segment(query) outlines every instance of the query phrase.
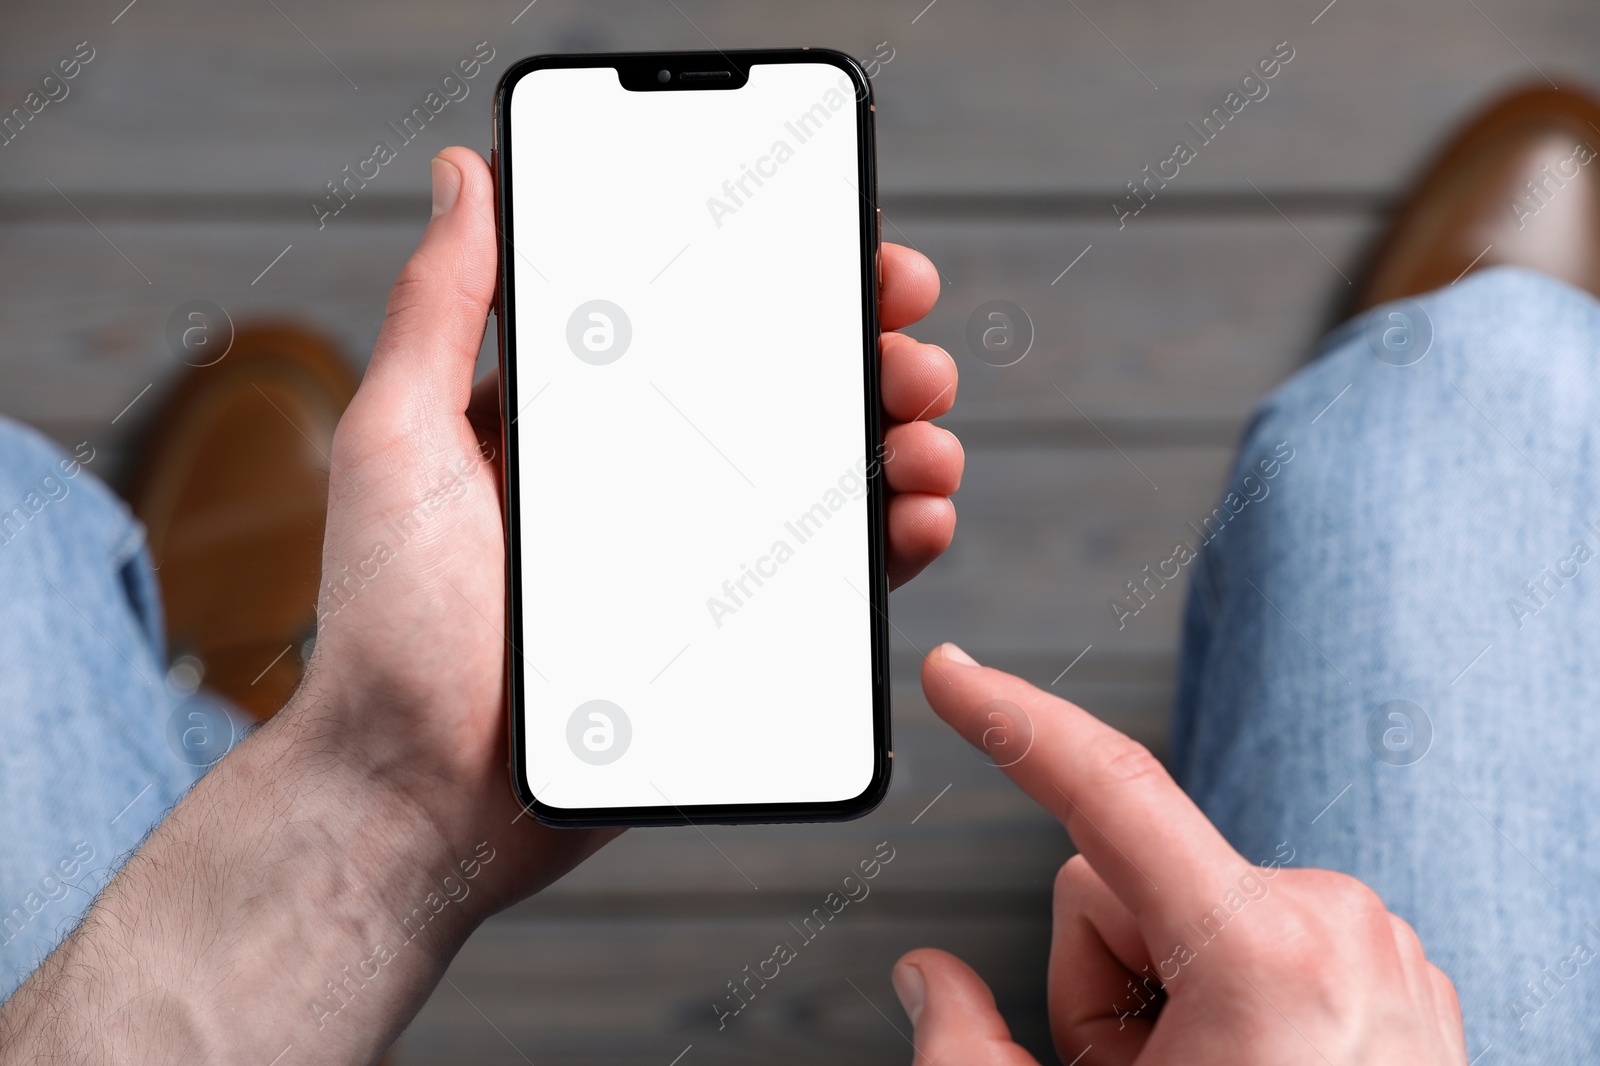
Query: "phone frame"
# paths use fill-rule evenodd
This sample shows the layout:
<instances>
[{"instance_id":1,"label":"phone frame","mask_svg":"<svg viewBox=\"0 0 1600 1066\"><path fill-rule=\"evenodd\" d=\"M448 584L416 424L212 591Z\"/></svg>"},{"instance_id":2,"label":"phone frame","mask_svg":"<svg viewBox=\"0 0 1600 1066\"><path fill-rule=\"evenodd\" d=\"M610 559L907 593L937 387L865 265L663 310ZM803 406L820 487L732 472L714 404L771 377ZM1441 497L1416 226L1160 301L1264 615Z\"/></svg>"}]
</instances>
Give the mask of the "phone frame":
<instances>
[{"instance_id":1,"label":"phone frame","mask_svg":"<svg viewBox=\"0 0 1600 1066\"><path fill-rule=\"evenodd\" d=\"M493 170L500 279L495 302L498 325L503 472L502 483L506 544L506 625L510 650L506 662L510 778L514 794L536 821L551 827L566 828L845 821L874 810L888 791L893 756L890 731L886 546L885 483L882 460L883 422L879 375L879 313L881 216L878 210L871 82L861 64L845 53L829 49L794 48L756 50L541 54L512 63L500 80L493 99ZM719 804L558 809L537 799L529 783L524 748L525 695L515 663L523 645L518 448L514 414L519 410L514 315L516 257L512 244L510 97L518 82L531 71L553 68L613 67L624 87L633 91L727 91L744 87L751 66L773 63L823 63L847 73L855 87L863 334L861 340L864 383L864 456L874 457L867 483L870 620L874 729L874 772L864 792L848 800L815 803ZM664 84L655 80L659 70L728 73L682 85L677 77Z\"/></svg>"}]
</instances>

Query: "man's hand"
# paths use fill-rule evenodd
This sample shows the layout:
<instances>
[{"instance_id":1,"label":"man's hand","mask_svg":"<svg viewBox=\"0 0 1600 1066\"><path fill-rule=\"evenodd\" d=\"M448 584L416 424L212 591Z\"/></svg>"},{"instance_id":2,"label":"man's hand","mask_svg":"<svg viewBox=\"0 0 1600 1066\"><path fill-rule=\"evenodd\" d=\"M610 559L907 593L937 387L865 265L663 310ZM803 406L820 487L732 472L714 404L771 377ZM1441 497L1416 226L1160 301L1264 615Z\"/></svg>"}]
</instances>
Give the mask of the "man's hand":
<instances>
[{"instance_id":1,"label":"man's hand","mask_svg":"<svg viewBox=\"0 0 1600 1066\"><path fill-rule=\"evenodd\" d=\"M452 147L434 161L436 215L396 285L368 371L335 436L318 645L305 690L340 707L329 736L434 822L449 851L466 853L488 834L502 853L474 898L481 917L551 883L616 832L550 831L523 817L512 834L503 832L522 813L508 786L503 680L506 655L516 655L505 633L504 542L498 478L500 413L498 373L473 386L471 378L495 287L496 257L491 174L476 152ZM882 336L882 391L889 427L886 433L889 566L894 585L907 580L945 550L956 519L948 497L959 485L964 456L956 437L926 420L949 411L956 388L956 366L945 351L891 331ZM938 295L938 275L925 256L890 244L883 251L881 318L892 331L925 316ZM339 576L361 567L377 574L348 596L339 593ZM391 548L381 565L372 559L379 543ZM804 425L775 428L800 437Z\"/></svg>"},{"instance_id":2,"label":"man's hand","mask_svg":"<svg viewBox=\"0 0 1600 1066\"><path fill-rule=\"evenodd\" d=\"M1062 1061L1080 1064L1269 1064L1299 1062L1345 1066L1463 1064L1467 1061L1459 1006L1451 981L1426 959L1416 933L1360 881L1329 871L1256 866L1234 851L1146 749L1077 708L1001 671L981 667L953 645L943 645L923 662L923 686L936 712L971 742L986 749L1024 791L1065 825L1079 851L1056 878L1048 995L1055 1048ZM969 967L948 953L923 948L900 959L893 982L915 1025L916 1064L1022 1066L1035 1062L1010 1036L987 987Z\"/></svg>"},{"instance_id":3,"label":"man's hand","mask_svg":"<svg viewBox=\"0 0 1600 1066\"><path fill-rule=\"evenodd\" d=\"M316 651L302 686L286 707L203 778L109 884L81 925L0 1010L0 1062L269 1061L335 1063L372 1061L392 1041L438 983L451 957L482 919L561 876L616 833L548 830L522 814L508 783L504 680L506 657L503 525L498 486L498 382L471 383L495 284L496 248L490 173L476 153L452 147L433 162L434 217L396 284L365 379L334 437ZM955 520L947 495L959 485L963 454L952 435L925 422L949 409L955 390L955 366L945 352L891 332L883 337L883 395L888 417L890 568L896 584L908 579L948 546ZM910 249L886 246L882 260L882 318L890 329L913 323L931 308L939 287L931 263ZM774 429L803 436L803 425Z\"/></svg>"}]
</instances>

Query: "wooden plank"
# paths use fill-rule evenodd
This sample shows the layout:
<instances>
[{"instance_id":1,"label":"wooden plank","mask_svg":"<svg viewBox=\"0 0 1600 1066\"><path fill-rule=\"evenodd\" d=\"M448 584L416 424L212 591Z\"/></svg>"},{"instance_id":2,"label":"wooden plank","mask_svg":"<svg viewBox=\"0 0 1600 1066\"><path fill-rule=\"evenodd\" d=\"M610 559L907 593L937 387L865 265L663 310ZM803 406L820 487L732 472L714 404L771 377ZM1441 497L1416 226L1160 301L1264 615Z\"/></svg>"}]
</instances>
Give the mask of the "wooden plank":
<instances>
[{"instance_id":1,"label":"wooden plank","mask_svg":"<svg viewBox=\"0 0 1600 1066\"><path fill-rule=\"evenodd\" d=\"M168 347L166 323L178 305L202 297L223 306L236 322L289 316L328 334L355 367L363 365L381 323L386 293L419 233L425 214L414 224L330 229L322 242L294 242L279 225L226 226L105 226L101 235L80 219L77 225L11 226L6 233L8 253L0 262L9 337L0 365L0 412L33 423L62 439L107 441L109 458L117 459L118 445L150 424L161 397L187 368ZM148 384L155 386L127 410ZM294 246L262 275L289 244Z\"/></svg>"},{"instance_id":2,"label":"wooden plank","mask_svg":"<svg viewBox=\"0 0 1600 1066\"><path fill-rule=\"evenodd\" d=\"M293 193L308 202L347 164L354 164L479 41L488 41L497 58L458 104L449 104L366 192L373 197L423 189L428 155L454 140L487 150L489 85L514 57L549 50L736 47L823 43L869 57L881 41L895 56L878 74L883 180L888 189L964 193L987 190L1094 193L1104 204L1185 138L1199 150L1168 193L1261 188L1390 192L1451 123L1498 86L1588 69L1600 38L1600 9L1560 1L1481 0L1482 13L1452 0L1420 0L1380 14L1359 5L1283 5L1264 0L1201 5L1165 0L1134 5L1098 0L1063 6L1016 0L977 4L834 0L792 5L754 5L725 0L646 4L606 0L544 0L528 10L515 0L466 0L448 5L370 0L333 5L300 0L219 10L199 0L137 5L115 22L61 6L28 5L11 13L0 49L0 105L13 108L76 42L89 40L97 52L60 103L48 104L4 153L0 190L51 193L47 177L69 191L111 190L212 195L245 191ZM1296 56L1208 145L1186 129L1212 112L1257 60L1285 40Z\"/></svg>"},{"instance_id":3,"label":"wooden plank","mask_svg":"<svg viewBox=\"0 0 1600 1066\"><path fill-rule=\"evenodd\" d=\"M1228 444L1261 397L1303 363L1350 290L1338 272L1352 273L1374 230L1366 218L1298 219L1299 232L1281 217L1165 220L1119 231L1114 222L898 220L886 210L885 237L913 245L931 257L945 280L939 303L929 318L907 331L950 350L962 370L957 405L945 424L993 439L1070 442L1106 446L1096 423L1121 445L1131 441L1112 429L1136 434L1131 443L1183 440ZM1033 326L1033 347L1022 358L971 346L968 324L994 299L1020 306Z\"/></svg>"},{"instance_id":4,"label":"wooden plank","mask_svg":"<svg viewBox=\"0 0 1600 1066\"><path fill-rule=\"evenodd\" d=\"M1120 444L1228 443L1259 396L1297 366L1344 287L1318 250L1348 267L1370 230L1363 221L1301 221L1306 240L1279 217L1252 221L1166 221L1122 232L1107 223L896 221L891 213L889 234L928 251L948 278L940 305L913 335L946 346L964 373L956 410L945 421L972 442L1021 442L1106 446L1096 424ZM237 320L288 315L326 331L359 366L377 335L388 287L414 243L427 209L420 201L415 221L343 226L300 240L289 223L106 224L97 232L81 219L5 227L8 253L0 262L9 343L0 358L0 412L29 421L64 439L106 439L114 448L122 433L146 425L161 394L184 368L165 342L166 319L183 302L202 297L222 305ZM1026 308L1038 335L1033 350L1017 365L998 369L976 358L965 343L966 321L981 304L998 296ZM1050 282L1089 245L1093 248L1056 284ZM156 387L124 415L124 407L151 383Z\"/></svg>"},{"instance_id":5,"label":"wooden plank","mask_svg":"<svg viewBox=\"0 0 1600 1066\"><path fill-rule=\"evenodd\" d=\"M1114 597L1128 598L1126 582L1144 579L1143 568L1170 558L1177 543L1197 540L1188 523L1200 524L1216 504L1232 455L1227 447L1098 450L1027 447L968 450L965 484L957 497L958 531L949 553L899 594L893 605L898 625L910 642L923 649L949 638L978 655L1029 654L1063 669L1087 644L1095 647L1080 665L1092 671L1101 656L1165 656L1175 649L1184 590L1176 583L1150 591L1148 607L1122 624L1109 605ZM1042 685L1052 677L1031 678Z\"/></svg>"},{"instance_id":6,"label":"wooden plank","mask_svg":"<svg viewBox=\"0 0 1600 1066\"><path fill-rule=\"evenodd\" d=\"M843 1064L909 1061L908 1026L888 981L894 959L916 946L939 946L965 957L991 984L1016 1036L1051 1062L1043 999L1049 924L1047 891L998 909L899 917L896 897L879 888L845 909L808 943L790 929L823 900L791 899L761 917L641 919L625 915L491 922L470 941L398 1045L397 1060L407 1066L435 1063L523 1064L527 1061L599 1064L670 1063L691 1044L683 1063L835 1062ZM726 984L770 957L777 942L793 943L796 956L763 988L752 980L746 1006L720 1029L713 1002L737 1007ZM905 876L895 859L874 884Z\"/></svg>"}]
</instances>

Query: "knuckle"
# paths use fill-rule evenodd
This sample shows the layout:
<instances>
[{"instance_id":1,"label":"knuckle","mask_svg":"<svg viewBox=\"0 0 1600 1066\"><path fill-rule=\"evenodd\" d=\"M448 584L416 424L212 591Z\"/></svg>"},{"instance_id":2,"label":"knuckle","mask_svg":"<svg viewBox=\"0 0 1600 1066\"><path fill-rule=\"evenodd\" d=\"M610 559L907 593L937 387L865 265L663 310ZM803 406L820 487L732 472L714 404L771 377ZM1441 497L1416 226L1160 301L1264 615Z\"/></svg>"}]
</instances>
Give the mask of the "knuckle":
<instances>
[{"instance_id":1,"label":"knuckle","mask_svg":"<svg viewBox=\"0 0 1600 1066\"><path fill-rule=\"evenodd\" d=\"M1436 993L1451 1017L1459 1024L1462 1016L1458 992L1452 981L1444 971L1430 962L1426 964L1427 973L1434 985Z\"/></svg>"},{"instance_id":2,"label":"knuckle","mask_svg":"<svg viewBox=\"0 0 1600 1066\"><path fill-rule=\"evenodd\" d=\"M419 252L410 257L402 267L391 289L385 311L391 318L405 316L423 304L434 274L430 262Z\"/></svg>"},{"instance_id":3,"label":"knuckle","mask_svg":"<svg viewBox=\"0 0 1600 1066\"><path fill-rule=\"evenodd\" d=\"M1165 768L1146 746L1119 733L1100 742L1093 751L1091 761L1098 779L1095 784L1101 787L1119 790L1148 785L1170 784L1171 780Z\"/></svg>"},{"instance_id":4,"label":"knuckle","mask_svg":"<svg viewBox=\"0 0 1600 1066\"><path fill-rule=\"evenodd\" d=\"M423 329L440 320L453 324L468 321L478 314L487 314L489 297L493 287L493 272L487 273L449 248L430 248L426 244L418 247L402 266L390 291L386 312L391 322L398 321L407 328Z\"/></svg>"},{"instance_id":5,"label":"knuckle","mask_svg":"<svg viewBox=\"0 0 1600 1066\"><path fill-rule=\"evenodd\" d=\"M1395 945L1402 945L1401 930L1414 941L1420 954L1420 943L1407 924L1391 914L1376 892L1359 879L1339 872L1319 869L1296 870L1294 904L1278 916L1276 936L1293 950L1307 952L1321 960L1319 968L1335 955L1351 961L1389 955Z\"/></svg>"},{"instance_id":6,"label":"knuckle","mask_svg":"<svg viewBox=\"0 0 1600 1066\"><path fill-rule=\"evenodd\" d=\"M351 478L359 480L358 473L371 467L405 466L408 450L414 443L414 438L404 429L404 416L391 405L367 403L359 398L350 405L335 431L329 449L330 459L335 466ZM351 482L344 477L332 476L329 494L351 492Z\"/></svg>"},{"instance_id":7,"label":"knuckle","mask_svg":"<svg viewBox=\"0 0 1600 1066\"><path fill-rule=\"evenodd\" d=\"M1391 931L1398 949L1404 954L1419 959L1425 958L1425 952L1419 936L1412 925L1402 918L1390 912L1387 915Z\"/></svg>"},{"instance_id":8,"label":"knuckle","mask_svg":"<svg viewBox=\"0 0 1600 1066\"><path fill-rule=\"evenodd\" d=\"M1271 911L1244 917L1228 929L1226 937L1219 939L1219 959L1225 968L1258 975L1261 979L1292 984L1298 987L1313 988L1331 971L1328 964L1331 945L1326 927L1313 908L1294 905L1274 907Z\"/></svg>"},{"instance_id":9,"label":"knuckle","mask_svg":"<svg viewBox=\"0 0 1600 1066\"><path fill-rule=\"evenodd\" d=\"M1391 921L1392 916L1387 907L1375 891L1356 878L1341 875L1332 893L1335 908L1357 929L1363 930L1375 940L1387 937L1392 942L1395 931ZM1407 932L1415 940L1415 933L1406 925Z\"/></svg>"},{"instance_id":10,"label":"knuckle","mask_svg":"<svg viewBox=\"0 0 1600 1066\"><path fill-rule=\"evenodd\" d=\"M1306 871L1308 886L1320 899L1320 904L1332 914L1344 920L1355 918L1371 920L1380 917L1386 921L1390 915L1388 909L1376 892L1360 879L1337 871L1316 869Z\"/></svg>"}]
</instances>

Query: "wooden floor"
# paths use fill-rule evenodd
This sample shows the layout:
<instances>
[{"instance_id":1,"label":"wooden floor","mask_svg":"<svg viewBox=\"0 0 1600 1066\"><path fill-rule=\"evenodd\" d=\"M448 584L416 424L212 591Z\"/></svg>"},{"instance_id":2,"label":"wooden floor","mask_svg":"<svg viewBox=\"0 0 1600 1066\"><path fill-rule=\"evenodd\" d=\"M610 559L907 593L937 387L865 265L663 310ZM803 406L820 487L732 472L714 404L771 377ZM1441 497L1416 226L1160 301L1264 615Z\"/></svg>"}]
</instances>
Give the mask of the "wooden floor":
<instances>
[{"instance_id":1,"label":"wooden floor","mask_svg":"<svg viewBox=\"0 0 1600 1066\"><path fill-rule=\"evenodd\" d=\"M1120 632L1106 600L1210 508L1243 421L1260 395L1292 372L1345 297L1363 250L1407 178L1448 126L1503 87L1590 70L1600 49L1600 7L1572 0L1294 0L1040 0L752 3L747 0L408 0L219 5L188 0L106 5L9 4L0 21L0 111L85 39L96 53L70 87L0 153L0 411L123 458L179 368L163 341L166 316L186 299L214 299L236 318L290 314L326 330L360 364L379 326L386 290L427 215L427 158L452 141L486 149L491 85L509 60L538 51L814 44L891 57L876 76L885 236L927 251L946 278L942 304L916 334L947 347L962 365L961 398L946 424L963 436L969 456L958 537L948 557L894 599L896 774L889 801L872 817L846 826L634 831L549 892L490 923L467 947L398 1047L400 1063L909 1062L908 1031L887 980L894 957L924 943L958 950L990 980L1022 1039L1047 1056L1042 1000L1050 883L1069 842L932 718L914 683L918 653L944 638L1064 694L1159 748L1171 702L1181 591L1172 588ZM318 231L309 204L481 40L497 53L487 72L339 216ZM712 1003L856 862L885 840L897 853L872 890L720 1031ZM1143 212L1119 227L1110 205L1224 99L1248 68L1285 41L1294 58ZM1021 364L995 369L965 350L964 324L975 306L999 296L1026 308L1038 338Z\"/></svg>"}]
</instances>

